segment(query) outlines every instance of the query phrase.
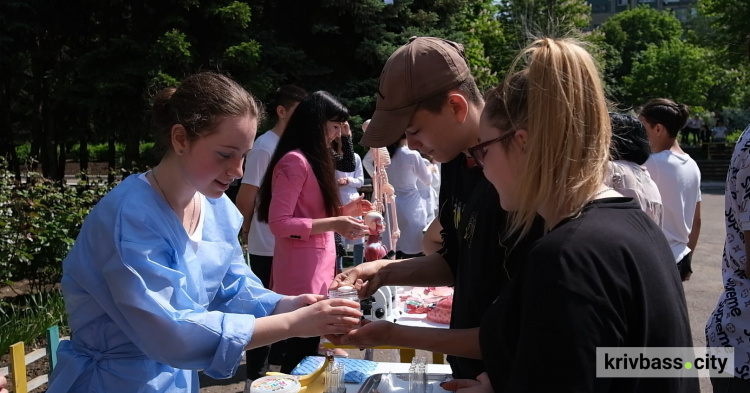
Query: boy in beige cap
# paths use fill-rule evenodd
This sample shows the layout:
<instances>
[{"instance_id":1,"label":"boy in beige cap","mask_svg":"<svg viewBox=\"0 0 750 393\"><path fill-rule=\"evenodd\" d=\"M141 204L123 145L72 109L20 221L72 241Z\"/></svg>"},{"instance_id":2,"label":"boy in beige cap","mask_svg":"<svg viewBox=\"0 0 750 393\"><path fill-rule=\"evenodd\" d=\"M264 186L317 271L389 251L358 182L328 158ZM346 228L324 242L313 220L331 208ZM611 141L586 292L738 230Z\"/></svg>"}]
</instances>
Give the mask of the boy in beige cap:
<instances>
[{"instance_id":1,"label":"boy in beige cap","mask_svg":"<svg viewBox=\"0 0 750 393\"><path fill-rule=\"evenodd\" d=\"M335 343L368 347L380 345L394 345L450 354L449 359L455 378L475 378L484 371L478 340L478 328L484 313L512 277L517 263L527 251L532 239L542 233L538 230L515 246L515 239L503 240L507 213L500 208L498 194L469 156L466 150L478 142L479 122L484 102L471 74L462 45L443 39L428 37L414 37L405 45L396 50L387 61L381 74L375 112L361 143L369 147L383 147L397 141L405 132L409 148L432 156L442 164L442 180L439 201L439 217L443 247L438 253L404 260L383 260L366 263L338 275L331 286L356 285L360 287L360 298L368 297L381 286L394 285L427 286L455 286L451 324L451 329L409 327L381 321L371 323L344 336L328 338Z\"/></svg>"}]
</instances>

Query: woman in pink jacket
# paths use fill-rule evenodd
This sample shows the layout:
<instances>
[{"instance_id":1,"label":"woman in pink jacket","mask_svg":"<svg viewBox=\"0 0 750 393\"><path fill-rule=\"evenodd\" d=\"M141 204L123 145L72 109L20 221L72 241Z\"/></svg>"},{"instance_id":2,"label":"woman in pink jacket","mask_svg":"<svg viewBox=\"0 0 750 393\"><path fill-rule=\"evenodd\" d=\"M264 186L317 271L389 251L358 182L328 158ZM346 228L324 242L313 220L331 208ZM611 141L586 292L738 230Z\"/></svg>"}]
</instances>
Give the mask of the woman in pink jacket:
<instances>
[{"instance_id":1,"label":"woman in pink jacket","mask_svg":"<svg viewBox=\"0 0 750 393\"><path fill-rule=\"evenodd\" d=\"M336 254L333 232L350 239L362 238L368 229L361 220L351 217L361 215L372 208L369 202L358 198L342 207L339 199L330 142L341 134L341 129L349 117L347 109L327 91L317 91L301 102L290 119L274 153L259 191L258 217L260 221L267 222L276 239L271 278L271 290L287 295L307 293L327 294L328 287L334 278ZM287 339L287 352L280 371L288 373L306 356L317 354L319 337Z\"/></svg>"}]
</instances>

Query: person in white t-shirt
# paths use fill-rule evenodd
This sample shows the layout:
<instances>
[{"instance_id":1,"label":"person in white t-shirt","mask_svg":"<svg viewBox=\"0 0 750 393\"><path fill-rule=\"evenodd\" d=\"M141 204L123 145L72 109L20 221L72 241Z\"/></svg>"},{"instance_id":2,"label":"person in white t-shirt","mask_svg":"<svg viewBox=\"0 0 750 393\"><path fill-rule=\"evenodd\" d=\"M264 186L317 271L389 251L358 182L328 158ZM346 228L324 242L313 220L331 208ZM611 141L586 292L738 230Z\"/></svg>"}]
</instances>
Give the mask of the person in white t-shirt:
<instances>
[{"instance_id":1,"label":"person in white t-shirt","mask_svg":"<svg viewBox=\"0 0 750 393\"><path fill-rule=\"evenodd\" d=\"M259 222L255 214L256 206L256 196L276 147L289 119L297 106L307 95L305 89L292 85L284 85L277 89L274 96L274 111L277 121L273 128L257 138L252 149L246 158L242 180L235 202L238 209L242 214L244 218L241 231L241 239L246 239L251 270L260 278L265 288L269 288L275 240L267 224ZM261 372L268 357L271 365L280 364L283 354L283 344L275 344L272 352L268 346L251 350L246 352L247 380L253 380L263 376ZM248 382L246 391L251 386Z\"/></svg>"},{"instance_id":2,"label":"person in white t-shirt","mask_svg":"<svg viewBox=\"0 0 750 393\"><path fill-rule=\"evenodd\" d=\"M691 264L692 253L697 245L701 224L700 203L701 199L700 184L701 174L696 162L680 148L677 138L679 130L683 128L689 115L689 108L683 104L678 104L668 99L653 99L641 108L639 119L646 129L652 152L645 165L660 192L663 206L663 216L662 229L671 248L683 281L687 281L692 273Z\"/></svg>"},{"instance_id":3,"label":"person in white t-shirt","mask_svg":"<svg viewBox=\"0 0 750 393\"><path fill-rule=\"evenodd\" d=\"M727 133L727 128L724 124L723 120L720 119L716 121L716 126L711 129L712 133L712 137L714 142L725 142Z\"/></svg>"}]
</instances>

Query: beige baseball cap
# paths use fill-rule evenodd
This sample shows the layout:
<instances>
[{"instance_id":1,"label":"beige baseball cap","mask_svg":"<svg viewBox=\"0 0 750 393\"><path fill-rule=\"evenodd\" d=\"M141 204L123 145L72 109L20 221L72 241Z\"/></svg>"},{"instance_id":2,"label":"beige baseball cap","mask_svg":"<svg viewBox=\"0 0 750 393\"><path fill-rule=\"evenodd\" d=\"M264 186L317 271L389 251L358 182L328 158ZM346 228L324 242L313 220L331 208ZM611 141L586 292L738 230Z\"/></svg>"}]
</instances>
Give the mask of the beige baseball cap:
<instances>
[{"instance_id":1,"label":"beige baseball cap","mask_svg":"<svg viewBox=\"0 0 750 393\"><path fill-rule=\"evenodd\" d=\"M462 45L448 40L431 37L412 37L409 42L398 49L390 56L381 73L375 111L366 132L361 140L361 144L368 147L385 147L397 141L406 130L420 102L424 101L455 87L470 77L470 71Z\"/></svg>"}]
</instances>

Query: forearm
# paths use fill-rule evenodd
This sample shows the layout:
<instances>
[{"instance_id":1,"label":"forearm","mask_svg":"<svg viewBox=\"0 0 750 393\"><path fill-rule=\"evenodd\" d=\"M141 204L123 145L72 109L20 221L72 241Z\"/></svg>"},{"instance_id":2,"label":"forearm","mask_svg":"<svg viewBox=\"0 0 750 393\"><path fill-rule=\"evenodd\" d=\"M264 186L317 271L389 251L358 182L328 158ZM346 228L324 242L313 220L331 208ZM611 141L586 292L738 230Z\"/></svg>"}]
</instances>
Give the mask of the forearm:
<instances>
[{"instance_id":1,"label":"forearm","mask_svg":"<svg viewBox=\"0 0 750 393\"><path fill-rule=\"evenodd\" d=\"M244 349L248 350L264 346L295 336L292 327L294 324L292 313L284 313L258 318L255 321L255 327L250 341Z\"/></svg>"},{"instance_id":2,"label":"forearm","mask_svg":"<svg viewBox=\"0 0 750 393\"><path fill-rule=\"evenodd\" d=\"M294 300L296 299L296 296L285 296L279 300L276 305L271 315L277 315L287 313L295 310L299 308L299 306L295 304Z\"/></svg>"},{"instance_id":3,"label":"forearm","mask_svg":"<svg viewBox=\"0 0 750 393\"><path fill-rule=\"evenodd\" d=\"M688 248L693 252L695 251L697 244L700 232L701 226L701 221L702 220L698 219L694 221L693 225L690 235L689 233L688 244Z\"/></svg>"},{"instance_id":4,"label":"forearm","mask_svg":"<svg viewBox=\"0 0 750 393\"><path fill-rule=\"evenodd\" d=\"M389 335L388 340L393 341L385 344L402 347L419 349L439 353L473 359L481 359L481 351L479 345L479 328L459 329L423 328L399 325L394 325L392 334Z\"/></svg>"},{"instance_id":5,"label":"forearm","mask_svg":"<svg viewBox=\"0 0 750 393\"><path fill-rule=\"evenodd\" d=\"M454 278L451 269L440 254L434 253L429 255L402 260L392 261L383 260L378 262L383 264L379 271L384 281L383 285L395 286L449 286L454 284Z\"/></svg>"},{"instance_id":6,"label":"forearm","mask_svg":"<svg viewBox=\"0 0 750 393\"><path fill-rule=\"evenodd\" d=\"M254 208L255 202L252 202L247 213L243 213L243 220L242 227L243 231L248 232L250 228L254 214Z\"/></svg>"},{"instance_id":7,"label":"forearm","mask_svg":"<svg viewBox=\"0 0 750 393\"><path fill-rule=\"evenodd\" d=\"M257 193L258 189L257 187L247 184L242 184L236 198L236 206L243 216L243 223L242 227L245 231L249 229L254 213Z\"/></svg>"},{"instance_id":8,"label":"forearm","mask_svg":"<svg viewBox=\"0 0 750 393\"><path fill-rule=\"evenodd\" d=\"M423 237L422 244L423 248L423 252L427 255L435 253L441 249L443 245L442 242L442 238L440 234L440 231L442 228L438 219L434 219L429 226Z\"/></svg>"},{"instance_id":9,"label":"forearm","mask_svg":"<svg viewBox=\"0 0 750 393\"><path fill-rule=\"evenodd\" d=\"M691 231L689 235L688 242L688 246L691 251L695 251L697 244L700 232L701 226L701 203L700 201L696 203L693 220Z\"/></svg>"},{"instance_id":10,"label":"forearm","mask_svg":"<svg viewBox=\"0 0 750 393\"><path fill-rule=\"evenodd\" d=\"M310 233L311 235L318 234L331 231L334 231L334 223L337 217L331 217L327 218L313 219L312 222L312 228Z\"/></svg>"}]
</instances>

